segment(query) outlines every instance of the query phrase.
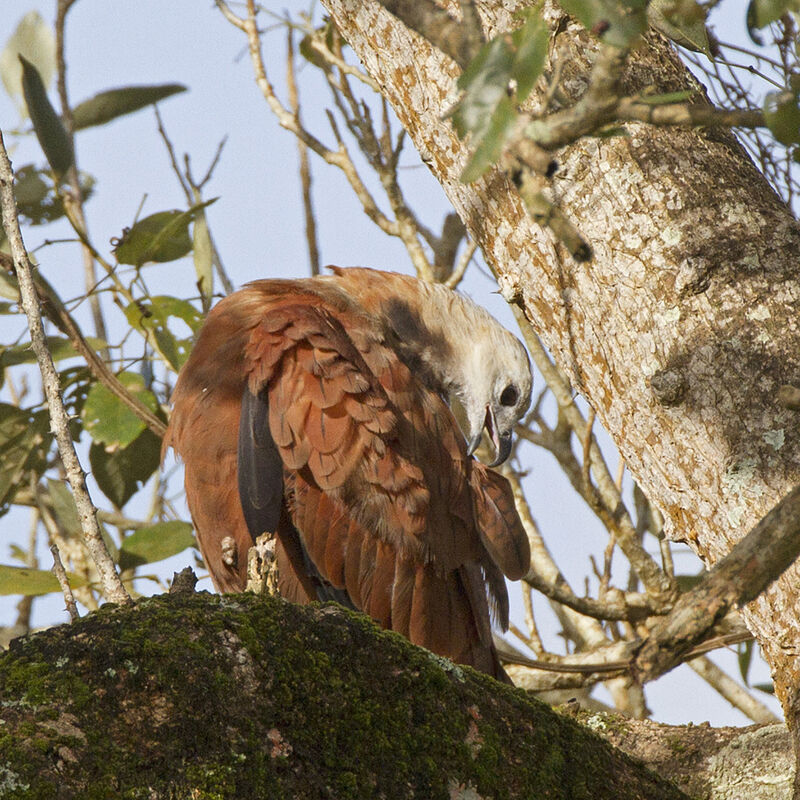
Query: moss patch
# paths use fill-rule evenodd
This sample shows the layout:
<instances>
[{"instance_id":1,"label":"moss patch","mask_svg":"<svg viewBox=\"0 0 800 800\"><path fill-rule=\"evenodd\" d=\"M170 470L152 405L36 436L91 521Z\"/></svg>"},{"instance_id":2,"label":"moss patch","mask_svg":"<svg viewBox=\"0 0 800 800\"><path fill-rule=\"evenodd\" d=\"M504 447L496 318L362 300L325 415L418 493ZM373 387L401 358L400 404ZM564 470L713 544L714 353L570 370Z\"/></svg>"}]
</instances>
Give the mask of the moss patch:
<instances>
[{"instance_id":1,"label":"moss patch","mask_svg":"<svg viewBox=\"0 0 800 800\"><path fill-rule=\"evenodd\" d=\"M280 600L243 595L221 596L204 594L152 597L127 610L108 606L70 626L62 626L16 642L0 659L0 798L192 798L198 800L237 798L449 798L454 797L511 798L679 798L680 793L577 725L521 692L412 646L402 637L379 630L370 620L332 605L295 606Z\"/></svg>"}]
</instances>

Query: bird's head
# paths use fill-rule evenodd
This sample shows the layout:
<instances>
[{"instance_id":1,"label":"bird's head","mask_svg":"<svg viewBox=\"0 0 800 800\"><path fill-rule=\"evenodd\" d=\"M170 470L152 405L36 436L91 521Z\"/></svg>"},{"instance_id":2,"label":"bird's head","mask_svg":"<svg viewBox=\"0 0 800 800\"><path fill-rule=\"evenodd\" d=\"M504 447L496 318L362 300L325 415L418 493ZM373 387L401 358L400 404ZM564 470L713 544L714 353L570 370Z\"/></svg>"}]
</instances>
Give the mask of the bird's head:
<instances>
[{"instance_id":1,"label":"bird's head","mask_svg":"<svg viewBox=\"0 0 800 800\"><path fill-rule=\"evenodd\" d=\"M445 395L465 434L470 455L478 448L484 428L495 447L494 467L506 460L510 454L513 428L530 406L532 375L527 353L521 342L486 311L468 297L441 284L426 282L400 274L361 269L336 269L335 281L345 288L349 297L357 297L361 307L378 320L387 339L419 380L433 390Z\"/></svg>"},{"instance_id":2,"label":"bird's head","mask_svg":"<svg viewBox=\"0 0 800 800\"><path fill-rule=\"evenodd\" d=\"M513 427L525 413L530 405L532 382L530 363L526 352L519 340L492 319L493 324L485 327L480 336L471 340L463 360L464 374L455 392L465 412L467 425L468 454L472 454L479 447L484 428L495 449L495 459L489 466L497 466L507 459L511 451Z\"/></svg>"}]
</instances>

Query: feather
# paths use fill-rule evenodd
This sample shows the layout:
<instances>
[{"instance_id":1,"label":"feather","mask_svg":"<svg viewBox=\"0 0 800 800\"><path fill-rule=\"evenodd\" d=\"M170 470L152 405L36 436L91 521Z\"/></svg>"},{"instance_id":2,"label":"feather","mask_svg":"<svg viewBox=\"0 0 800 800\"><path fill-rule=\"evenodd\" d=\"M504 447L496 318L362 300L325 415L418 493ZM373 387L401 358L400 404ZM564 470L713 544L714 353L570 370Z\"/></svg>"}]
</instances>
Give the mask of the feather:
<instances>
[{"instance_id":1,"label":"feather","mask_svg":"<svg viewBox=\"0 0 800 800\"><path fill-rule=\"evenodd\" d=\"M238 488L246 524L254 538L263 533L275 533L281 513L283 501L283 464L277 447L271 436L268 421L269 412L266 391L254 396L247 387L243 393L238 442Z\"/></svg>"},{"instance_id":2,"label":"feather","mask_svg":"<svg viewBox=\"0 0 800 800\"><path fill-rule=\"evenodd\" d=\"M476 513L481 540L494 563L510 580L519 580L526 575L530 567L530 546L526 532L516 512L513 495L509 483L504 477L480 464L475 464L472 471L473 496L476 502Z\"/></svg>"},{"instance_id":3,"label":"feather","mask_svg":"<svg viewBox=\"0 0 800 800\"><path fill-rule=\"evenodd\" d=\"M465 439L444 397L458 396L467 411L474 405L485 418L485 398L491 391L486 375L500 369L502 381L513 381L522 396L530 396L530 369L522 346L479 307L447 289L393 273L333 268L335 275L308 279L258 281L222 300L211 312L179 377L172 400L173 410L164 446L173 446L184 460L187 497L203 555L217 589L229 592L245 588L247 547L263 529L276 532L280 594L298 603L329 598L367 613L381 624L436 652L505 679L491 637L490 608L499 625L508 625L508 600L503 574L518 578L528 570L528 544L507 481L468 457ZM231 540L237 557L229 558Z\"/></svg>"}]
</instances>

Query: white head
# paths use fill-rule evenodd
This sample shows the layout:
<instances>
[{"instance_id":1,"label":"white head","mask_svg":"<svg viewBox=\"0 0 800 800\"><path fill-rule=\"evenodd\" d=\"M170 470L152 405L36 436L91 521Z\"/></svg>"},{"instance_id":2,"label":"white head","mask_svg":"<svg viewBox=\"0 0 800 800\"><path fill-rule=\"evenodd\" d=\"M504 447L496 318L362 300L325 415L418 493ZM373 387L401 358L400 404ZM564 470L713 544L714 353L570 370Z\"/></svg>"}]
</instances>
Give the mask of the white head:
<instances>
[{"instance_id":1,"label":"white head","mask_svg":"<svg viewBox=\"0 0 800 800\"><path fill-rule=\"evenodd\" d=\"M466 297L440 284L433 284L391 274L396 291L381 297L378 301L398 352L412 367L419 378L433 389L445 393L450 401L457 397L467 417L465 434L470 455L478 447L484 427L494 445L496 456L492 466L504 462L510 453L513 428L529 407L532 387L532 374L526 350L520 342L485 310Z\"/></svg>"},{"instance_id":2,"label":"white head","mask_svg":"<svg viewBox=\"0 0 800 800\"><path fill-rule=\"evenodd\" d=\"M486 320L477 320L471 336L465 341L466 351L462 353L460 374L453 383L451 392L457 396L466 413L468 428L466 433L469 453L473 453L480 443L484 427L495 448L495 459L490 466L505 462L511 451L513 427L527 411L531 401L532 377L527 352L519 341L486 313Z\"/></svg>"}]
</instances>

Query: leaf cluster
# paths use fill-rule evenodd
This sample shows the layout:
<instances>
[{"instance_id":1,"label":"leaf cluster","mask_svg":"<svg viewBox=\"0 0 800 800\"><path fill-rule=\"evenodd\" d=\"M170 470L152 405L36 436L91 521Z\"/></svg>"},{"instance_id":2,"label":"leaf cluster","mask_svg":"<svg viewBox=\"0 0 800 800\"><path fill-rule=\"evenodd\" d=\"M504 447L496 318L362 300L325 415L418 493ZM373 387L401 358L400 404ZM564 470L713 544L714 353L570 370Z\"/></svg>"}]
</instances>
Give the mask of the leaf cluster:
<instances>
[{"instance_id":1,"label":"leaf cluster","mask_svg":"<svg viewBox=\"0 0 800 800\"><path fill-rule=\"evenodd\" d=\"M596 74L597 86L589 85L583 99L574 104L573 120L565 121L570 109L558 111L558 136L553 133L554 120L547 108L532 114L521 111L533 85L549 76L548 99L561 97L558 77L562 68L548 51L549 35L538 4L522 11L520 26L512 33L501 33L483 45L457 81L462 94L451 115L458 135L469 138L472 154L460 178L468 183L500 163L502 153L519 149L519 141L526 136L547 147L566 144L586 134L600 136L624 133L624 128L608 124L613 121L603 103L614 109L622 98L608 93L618 91L619 74ZM624 65L627 54L638 48L651 25L686 50L701 53L712 62L722 58L716 39L707 32L706 21L709 7L692 0L560 0L561 7L578 21L605 46L621 53L618 69ZM788 148L796 162L800 157L800 72L794 52L795 68L787 68L785 86L764 95L758 125L767 128L776 141ZM799 0L751 0L746 13L746 26L755 44L763 45L761 31L782 21L793 31L792 14L800 13ZM642 103L677 107L690 99L682 93L635 99ZM544 215L528 204L534 217L553 217L552 211ZM668 113L661 116L667 124L686 124L673 122ZM643 109L636 118L651 121ZM676 114L674 120L685 119Z\"/></svg>"},{"instance_id":2,"label":"leaf cluster","mask_svg":"<svg viewBox=\"0 0 800 800\"><path fill-rule=\"evenodd\" d=\"M186 91L183 84L133 85L99 91L62 116L51 101L46 86L53 78L55 37L37 14L25 15L0 56L0 75L9 94L19 97L21 113L27 114L44 159L16 169L14 191L20 221L27 226L47 226L65 219L106 274L104 281L116 302L102 307L104 316L117 309L111 328L124 330L120 343L114 345L101 336L86 336L71 318L68 305L42 277L39 288L44 314L57 330L48 336L48 347L57 366L73 439L85 442L92 478L108 502L108 510L100 509L106 543L124 577L131 580L142 566L167 558L195 544L191 524L176 518L159 473L164 412L172 376L184 362L203 313L186 297L150 294L145 267L167 264L194 254L197 242L207 246L211 242L204 210L215 201L196 198L187 208L158 211L127 225L120 221L120 234L107 254L88 240L74 209L92 202L95 180L90 173L75 170L74 136L89 128L107 124ZM0 403L0 516L15 505L32 506L51 540L70 554L70 583L88 603L98 588L84 548L77 512L57 458L46 404L29 387L35 359L26 341L0 342L0 388L5 384L12 400ZM11 554L28 566L0 565L0 594L40 595L60 590L52 573L35 568L35 552L14 547ZM0 294L7 302L0 303L0 313L10 319L19 313L19 294L11 264L0 252ZM202 247L203 306L212 293L212 246ZM148 512L130 502L146 484L154 488ZM136 403L162 422L157 430L136 411ZM205 239L191 230L202 217ZM0 230L0 251L8 246ZM87 349L94 355L86 364Z\"/></svg>"}]
</instances>

